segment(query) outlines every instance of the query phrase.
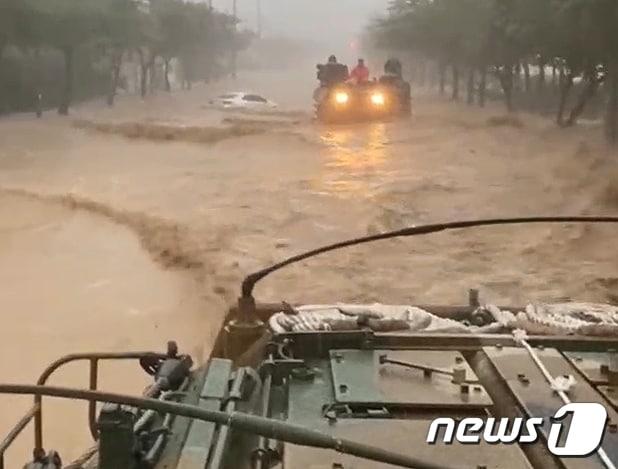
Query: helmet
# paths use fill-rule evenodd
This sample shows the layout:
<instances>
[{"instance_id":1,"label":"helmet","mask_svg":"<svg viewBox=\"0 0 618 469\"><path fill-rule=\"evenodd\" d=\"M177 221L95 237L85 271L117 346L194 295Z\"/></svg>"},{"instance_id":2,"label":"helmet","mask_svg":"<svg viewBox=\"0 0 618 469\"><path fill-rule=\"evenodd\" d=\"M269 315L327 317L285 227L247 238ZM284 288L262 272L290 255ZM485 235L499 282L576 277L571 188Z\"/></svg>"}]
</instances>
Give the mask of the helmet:
<instances>
[{"instance_id":1,"label":"helmet","mask_svg":"<svg viewBox=\"0 0 618 469\"><path fill-rule=\"evenodd\" d=\"M331 55L328 59L328 62L331 63L336 63L337 61L337 60L335 55Z\"/></svg>"}]
</instances>

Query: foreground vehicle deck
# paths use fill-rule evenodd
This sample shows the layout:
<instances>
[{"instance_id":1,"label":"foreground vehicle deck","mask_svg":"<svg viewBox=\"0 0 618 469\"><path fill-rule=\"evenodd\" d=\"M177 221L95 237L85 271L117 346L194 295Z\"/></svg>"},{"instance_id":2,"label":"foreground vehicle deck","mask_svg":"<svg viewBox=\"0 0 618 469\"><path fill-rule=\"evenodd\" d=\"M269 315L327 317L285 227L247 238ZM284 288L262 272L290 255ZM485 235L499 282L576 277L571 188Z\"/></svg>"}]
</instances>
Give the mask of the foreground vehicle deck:
<instances>
[{"instance_id":1,"label":"foreground vehicle deck","mask_svg":"<svg viewBox=\"0 0 618 469\"><path fill-rule=\"evenodd\" d=\"M618 217L542 217L538 218L470 221L422 226L338 243L295 256L245 278L238 307L232 308L208 364L199 368L170 341L166 353L80 354L61 358L44 371L37 385L0 385L0 393L34 394L34 406L0 444L0 465L13 440L32 422L34 427L35 463L28 468L54 467L55 453L45 451L42 408L45 395L89 401L88 426L96 443L81 459L65 467L74 469L203 468L372 468L385 467L438 468L613 468L618 456L618 306L578 304L500 306L481 304L477 291L471 290L467 306L401 305L256 305L252 295L254 285L268 274L300 260L343 247L396 236L411 236L451 229L498 224L589 222L618 223ZM154 377L143 398L96 391L99 360L138 360L143 370ZM56 369L77 359L90 361L90 390L78 390L46 386L46 381ZM553 415L570 402L599 404L607 418L595 427L589 421L583 432L578 414L558 425L562 436L552 443ZM569 449L569 433L590 434L599 429L600 445L581 457L562 456L559 449ZM520 442L522 433L509 430L517 420L541 419L533 442ZM431 428L436 418L446 425L432 437ZM510 425L501 430L494 422L507 418ZM465 422L481 422L479 428L460 426Z\"/></svg>"}]
</instances>

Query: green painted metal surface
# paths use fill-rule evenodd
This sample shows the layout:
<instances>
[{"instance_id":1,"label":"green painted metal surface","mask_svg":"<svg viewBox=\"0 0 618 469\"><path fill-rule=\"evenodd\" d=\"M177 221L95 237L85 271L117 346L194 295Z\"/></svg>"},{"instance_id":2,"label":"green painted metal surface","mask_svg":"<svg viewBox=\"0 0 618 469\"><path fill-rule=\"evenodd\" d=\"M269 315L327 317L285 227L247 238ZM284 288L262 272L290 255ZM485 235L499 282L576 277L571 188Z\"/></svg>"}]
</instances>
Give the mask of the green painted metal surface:
<instances>
[{"instance_id":1,"label":"green painted metal surface","mask_svg":"<svg viewBox=\"0 0 618 469\"><path fill-rule=\"evenodd\" d=\"M339 403L349 404L358 403L423 407L447 407L454 406L485 407L492 403L482 386L478 383L478 379L459 352L453 351L332 350L330 354L335 400ZM425 374L421 371L387 363L379 363L379 355L384 355L389 358L417 365L443 370L450 373L458 369L468 383L458 383L449 375L438 373Z\"/></svg>"},{"instance_id":2,"label":"green painted metal surface","mask_svg":"<svg viewBox=\"0 0 618 469\"><path fill-rule=\"evenodd\" d=\"M431 418L441 416L459 416L458 411L448 410L441 414L423 412L416 414L412 411L403 419L363 418L346 418L328 419L323 414L324 408L336 403L331 366L332 360L308 360L307 365L314 373L313 380L290 379L287 406L287 418L289 422L328 432L332 434L418 457L446 465L476 468L481 467L491 468L528 469L532 468L521 450L517 445L505 445L499 446L482 443L471 452L469 446L458 444L450 444L428 445L425 441ZM283 467L288 468L319 469L392 469L393 466L381 464L314 448L286 445L283 457ZM356 372L360 383L365 374L357 361L353 371L350 367L349 373ZM364 360L365 366L374 366L373 360ZM410 372L409 379L418 379L418 374ZM503 465L505 461L509 461L508 466ZM483 415L480 409L478 415Z\"/></svg>"},{"instance_id":3,"label":"green painted metal surface","mask_svg":"<svg viewBox=\"0 0 618 469\"><path fill-rule=\"evenodd\" d=\"M556 392L550 387L545 378L526 351L520 348L506 348L486 347L484 350L500 375L505 381L521 405L530 417L542 417L546 419L541 431L546 440L549 431L550 419L563 404ZM576 377L576 384L568 391L569 399L573 402L600 402L605 405L610 422L618 422L618 413L604 402L602 397L557 349L537 349L537 354L550 374L554 377L569 375ZM605 467L595 454L587 457L565 458L561 460L566 469L601 469ZM613 461L618 460L618 433L606 432L601 445Z\"/></svg>"},{"instance_id":4,"label":"green painted metal surface","mask_svg":"<svg viewBox=\"0 0 618 469\"><path fill-rule=\"evenodd\" d=\"M216 428L216 424L195 420L191 425L177 465L177 469L204 469L207 463ZM198 405L204 409L213 410L219 410L223 400L227 395L232 364L231 360L213 359L209 365L203 387L199 395Z\"/></svg>"},{"instance_id":5,"label":"green painted metal surface","mask_svg":"<svg viewBox=\"0 0 618 469\"><path fill-rule=\"evenodd\" d=\"M99 469L132 469L137 468L137 460L135 456L136 440L133 429L136 419L135 410L129 407L122 406L115 404L106 404L102 408L98 423L98 428L100 433L99 450Z\"/></svg>"}]
</instances>

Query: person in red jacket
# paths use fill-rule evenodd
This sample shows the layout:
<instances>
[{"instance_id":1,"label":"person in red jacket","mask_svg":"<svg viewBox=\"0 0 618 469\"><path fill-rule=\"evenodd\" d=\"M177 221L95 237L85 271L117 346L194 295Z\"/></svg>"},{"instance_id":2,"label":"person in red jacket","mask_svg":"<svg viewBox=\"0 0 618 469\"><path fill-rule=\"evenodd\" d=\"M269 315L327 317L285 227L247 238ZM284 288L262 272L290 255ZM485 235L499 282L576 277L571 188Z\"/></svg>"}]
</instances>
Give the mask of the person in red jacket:
<instances>
[{"instance_id":1,"label":"person in red jacket","mask_svg":"<svg viewBox=\"0 0 618 469\"><path fill-rule=\"evenodd\" d=\"M350 76L350 80L354 82L355 84L359 84L364 83L369 81L370 73L369 69L365 64L363 59L358 59L358 63L356 67L351 71Z\"/></svg>"}]
</instances>

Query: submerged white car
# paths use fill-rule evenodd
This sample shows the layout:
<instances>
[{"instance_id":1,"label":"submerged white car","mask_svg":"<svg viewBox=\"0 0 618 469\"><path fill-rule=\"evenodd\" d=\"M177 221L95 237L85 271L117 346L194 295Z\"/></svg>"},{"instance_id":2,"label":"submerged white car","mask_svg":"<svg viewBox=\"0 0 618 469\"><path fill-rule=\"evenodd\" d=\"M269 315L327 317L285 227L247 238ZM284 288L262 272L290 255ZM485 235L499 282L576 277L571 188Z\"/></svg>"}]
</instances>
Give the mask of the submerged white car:
<instances>
[{"instance_id":1,"label":"submerged white car","mask_svg":"<svg viewBox=\"0 0 618 469\"><path fill-rule=\"evenodd\" d=\"M258 94L245 92L231 92L218 96L210 101L209 104L227 109L243 109L262 110L273 109L277 107L277 104L269 100Z\"/></svg>"}]
</instances>

